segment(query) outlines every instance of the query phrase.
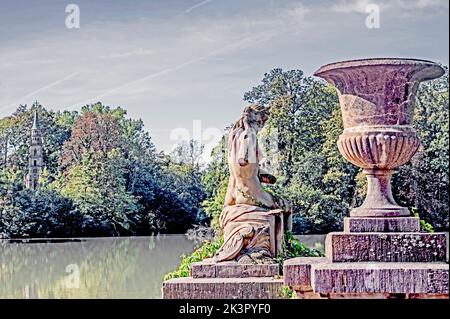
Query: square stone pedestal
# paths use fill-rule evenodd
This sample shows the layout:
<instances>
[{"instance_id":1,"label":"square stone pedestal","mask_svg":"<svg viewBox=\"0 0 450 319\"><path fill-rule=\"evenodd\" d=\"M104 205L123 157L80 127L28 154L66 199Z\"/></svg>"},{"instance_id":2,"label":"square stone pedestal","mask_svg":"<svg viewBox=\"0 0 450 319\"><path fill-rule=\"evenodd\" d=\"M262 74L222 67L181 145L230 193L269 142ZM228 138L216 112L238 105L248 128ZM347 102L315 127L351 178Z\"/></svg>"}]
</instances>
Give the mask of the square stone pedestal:
<instances>
[{"instance_id":1,"label":"square stone pedestal","mask_svg":"<svg viewBox=\"0 0 450 319\"><path fill-rule=\"evenodd\" d=\"M448 297L449 291L449 266L447 262L447 235L443 233L419 233L419 219L414 217L380 218L359 218L346 218L344 222L344 232L328 234L325 245L326 258L296 258L285 261L283 268L284 283L296 291L299 298L436 298Z\"/></svg>"},{"instance_id":2,"label":"square stone pedestal","mask_svg":"<svg viewBox=\"0 0 450 319\"><path fill-rule=\"evenodd\" d=\"M279 264L240 264L236 262L224 262L216 263L208 259L201 262L193 263L190 268L191 277L177 278L163 282L163 299L275 299L280 298L280 292L283 282Z\"/></svg>"},{"instance_id":3,"label":"square stone pedestal","mask_svg":"<svg viewBox=\"0 0 450 319\"><path fill-rule=\"evenodd\" d=\"M283 280L274 278L266 277L227 278L199 278L185 277L170 280L163 283L163 298L166 299L277 299L280 295L280 290L283 284Z\"/></svg>"}]
</instances>

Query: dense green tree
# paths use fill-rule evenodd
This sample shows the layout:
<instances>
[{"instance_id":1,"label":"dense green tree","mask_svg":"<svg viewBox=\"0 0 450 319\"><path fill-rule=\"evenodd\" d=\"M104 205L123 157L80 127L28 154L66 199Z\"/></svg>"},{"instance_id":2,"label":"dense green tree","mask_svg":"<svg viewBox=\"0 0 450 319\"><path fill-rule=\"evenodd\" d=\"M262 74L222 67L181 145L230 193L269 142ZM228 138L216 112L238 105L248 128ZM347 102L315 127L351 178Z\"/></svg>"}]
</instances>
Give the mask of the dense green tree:
<instances>
[{"instance_id":1,"label":"dense green tree","mask_svg":"<svg viewBox=\"0 0 450 319\"><path fill-rule=\"evenodd\" d=\"M338 100L334 89L325 84L310 77L304 77L302 70L289 70L275 69L265 74L261 84L255 87L244 95L244 99L249 102L271 107L271 116L268 122L266 130L262 132L261 139L266 141L266 155L269 160L271 170L276 174L280 183L268 189L290 200L294 207L294 230L298 232L322 232L338 228L350 205L349 200L355 192L354 182L339 189L344 184L343 177L347 177L347 181L353 181L356 170L339 155L336 146L336 139L342 131Z\"/></svg>"},{"instance_id":2,"label":"dense green tree","mask_svg":"<svg viewBox=\"0 0 450 319\"><path fill-rule=\"evenodd\" d=\"M202 204L206 214L210 217L212 226L215 230L219 228L218 220L224 204L228 185L229 173L227 155L227 133L222 138L219 143L212 151L211 156L211 160L206 167L202 177L202 182L207 198ZM228 132L228 127L225 131Z\"/></svg>"},{"instance_id":3,"label":"dense green tree","mask_svg":"<svg viewBox=\"0 0 450 319\"><path fill-rule=\"evenodd\" d=\"M414 115L414 126L421 139L421 146L419 150L410 162L401 167L393 179L394 193L398 195L399 202L405 206L414 207L422 218L438 229L448 229L449 225L449 169L449 85L448 68L446 67L446 74L438 79L422 83L417 94L417 100Z\"/></svg>"},{"instance_id":4,"label":"dense green tree","mask_svg":"<svg viewBox=\"0 0 450 319\"><path fill-rule=\"evenodd\" d=\"M81 112L51 112L37 104L30 109L23 105L11 116L0 121L0 142L7 143L7 151L2 154L0 212L0 234L17 237L24 236L91 236L137 234L144 235L153 232L183 232L196 223L208 221L200 203L206 198L200 179L202 175L198 162L187 161L177 162L168 156L157 156L153 143L141 120L128 119L123 108L111 108L100 103L82 107ZM41 187L39 192L32 192L24 188L23 182L28 158L29 132L33 112L37 109L40 115L43 132L46 167L41 177ZM51 214L44 213L41 208L46 200L53 209ZM40 230L29 225L47 225ZM42 204L24 206L29 201ZM186 153L181 156L192 156Z\"/></svg>"},{"instance_id":5,"label":"dense green tree","mask_svg":"<svg viewBox=\"0 0 450 319\"><path fill-rule=\"evenodd\" d=\"M79 223L78 218L72 214L73 205L71 201L53 190L45 188L35 192L23 188L22 180L19 171L9 170L0 170L0 237L54 237L76 235L79 233L77 228Z\"/></svg>"},{"instance_id":6,"label":"dense green tree","mask_svg":"<svg viewBox=\"0 0 450 319\"><path fill-rule=\"evenodd\" d=\"M315 232L320 233L341 229L343 216L348 215L350 209L360 205L365 195L366 180L360 169L345 160L337 149L336 143L343 129L338 100L334 89L323 82L304 76L302 71L275 69L263 76L262 83L243 95L246 101L272 107L267 127L260 135L270 169L277 177L280 183L267 187L267 190L289 199L294 205L294 231L299 232ZM448 74L443 78L422 84L418 93L418 100L415 110L414 125L422 139L422 148L410 163L400 168L393 180L395 194L402 205L418 209L420 216L438 228L448 228ZM209 197L204 203L205 210L214 218L216 227L226 189L227 175L218 168L216 163L226 163L226 157L220 157L207 167L204 181Z\"/></svg>"}]
</instances>

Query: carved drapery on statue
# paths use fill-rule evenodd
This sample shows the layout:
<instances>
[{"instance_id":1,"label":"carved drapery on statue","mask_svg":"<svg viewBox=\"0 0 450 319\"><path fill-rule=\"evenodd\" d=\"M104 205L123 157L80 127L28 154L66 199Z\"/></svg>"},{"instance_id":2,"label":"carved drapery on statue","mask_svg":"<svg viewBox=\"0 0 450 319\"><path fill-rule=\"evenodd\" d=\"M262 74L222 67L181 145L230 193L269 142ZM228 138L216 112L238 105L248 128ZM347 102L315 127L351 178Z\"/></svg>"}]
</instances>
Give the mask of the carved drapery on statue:
<instances>
[{"instance_id":1,"label":"carved drapery on statue","mask_svg":"<svg viewBox=\"0 0 450 319\"><path fill-rule=\"evenodd\" d=\"M291 230L291 210L287 202L264 191L261 183L276 183L276 178L260 168L260 163L263 159L258 141L257 134L263 127L268 118L270 109L253 105L245 108L242 116L236 123L230 133L228 141L228 162L230 173L228 188L223 210L220 217L220 224L224 237L224 243L215 257L216 262L234 260L244 263L259 263L270 262L282 248L284 230Z\"/></svg>"}]
</instances>

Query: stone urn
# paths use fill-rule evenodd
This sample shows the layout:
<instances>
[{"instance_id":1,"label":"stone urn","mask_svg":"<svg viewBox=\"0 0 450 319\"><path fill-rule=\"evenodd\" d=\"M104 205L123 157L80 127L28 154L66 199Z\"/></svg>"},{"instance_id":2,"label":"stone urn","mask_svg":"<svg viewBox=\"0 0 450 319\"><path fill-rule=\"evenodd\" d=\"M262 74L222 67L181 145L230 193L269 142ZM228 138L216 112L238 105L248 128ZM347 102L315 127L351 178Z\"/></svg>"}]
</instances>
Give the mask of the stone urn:
<instances>
[{"instance_id":1,"label":"stone urn","mask_svg":"<svg viewBox=\"0 0 450 319\"><path fill-rule=\"evenodd\" d=\"M329 64L321 67L314 75L322 78L333 84L337 90L343 118L344 130L337 143L340 153L349 161L362 169L367 178L367 193L364 203L350 212L351 217L386 217L409 216L411 212L407 208L399 206L394 200L391 189L391 176L396 168L409 161L419 148L420 142L419 138L412 126L413 113L416 93L420 82L437 78L444 74L444 70L438 65L430 61L411 59L402 59L380 58L345 61Z\"/></svg>"}]
</instances>

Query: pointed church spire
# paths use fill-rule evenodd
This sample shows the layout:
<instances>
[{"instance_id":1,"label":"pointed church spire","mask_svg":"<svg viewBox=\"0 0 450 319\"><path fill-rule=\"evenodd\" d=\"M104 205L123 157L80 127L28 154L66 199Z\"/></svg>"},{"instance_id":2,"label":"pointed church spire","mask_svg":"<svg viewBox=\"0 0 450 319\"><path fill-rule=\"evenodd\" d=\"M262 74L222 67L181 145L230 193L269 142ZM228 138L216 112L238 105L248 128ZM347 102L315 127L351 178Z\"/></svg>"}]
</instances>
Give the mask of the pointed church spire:
<instances>
[{"instance_id":1,"label":"pointed church spire","mask_svg":"<svg viewBox=\"0 0 450 319\"><path fill-rule=\"evenodd\" d=\"M40 123L37 110L35 110L34 115L34 117L32 129L35 130L40 130Z\"/></svg>"}]
</instances>

